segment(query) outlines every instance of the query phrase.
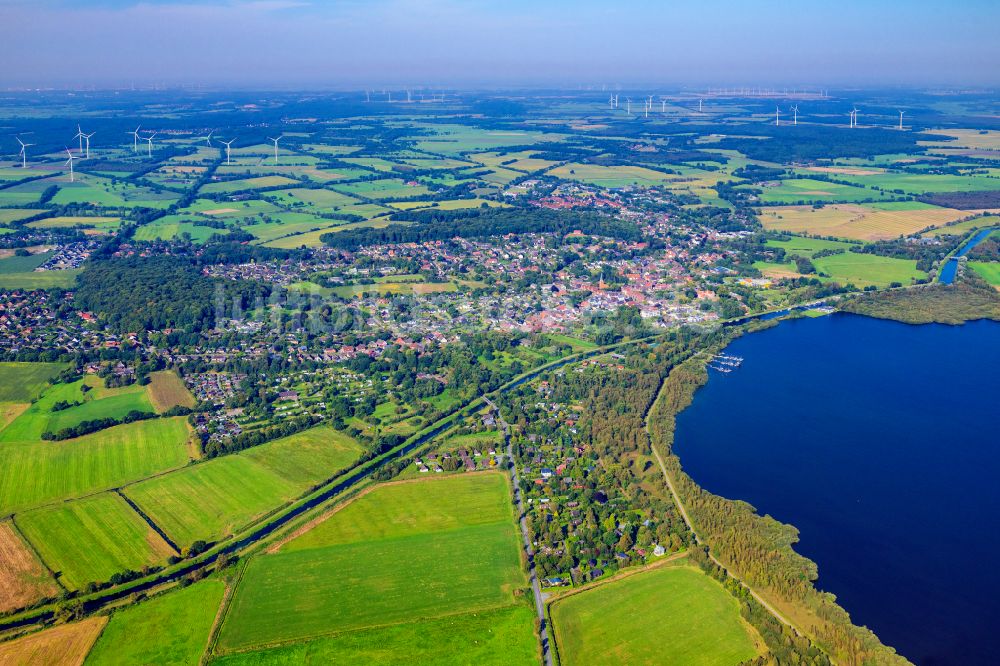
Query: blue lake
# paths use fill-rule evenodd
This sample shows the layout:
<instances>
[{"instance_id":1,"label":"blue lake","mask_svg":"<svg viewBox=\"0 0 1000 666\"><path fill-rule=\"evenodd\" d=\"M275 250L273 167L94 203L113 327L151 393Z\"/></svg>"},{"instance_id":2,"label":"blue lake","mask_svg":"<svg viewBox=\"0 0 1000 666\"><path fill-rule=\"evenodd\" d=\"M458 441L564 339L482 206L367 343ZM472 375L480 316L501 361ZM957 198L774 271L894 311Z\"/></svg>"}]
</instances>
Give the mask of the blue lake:
<instances>
[{"instance_id":1,"label":"blue lake","mask_svg":"<svg viewBox=\"0 0 1000 666\"><path fill-rule=\"evenodd\" d=\"M982 321L955 327L939 325L915 326L845 314L795 320L737 339L726 352L746 358L741 368L727 374L711 371L708 384L699 390L692 405L678 416L675 449L685 470L705 489L729 498L741 499L801 531L796 550L819 564L819 588L834 593L856 623L870 627L883 641L917 664L997 664L1000 656L1000 443L997 430L1000 401L1000 323Z\"/></svg>"}]
</instances>

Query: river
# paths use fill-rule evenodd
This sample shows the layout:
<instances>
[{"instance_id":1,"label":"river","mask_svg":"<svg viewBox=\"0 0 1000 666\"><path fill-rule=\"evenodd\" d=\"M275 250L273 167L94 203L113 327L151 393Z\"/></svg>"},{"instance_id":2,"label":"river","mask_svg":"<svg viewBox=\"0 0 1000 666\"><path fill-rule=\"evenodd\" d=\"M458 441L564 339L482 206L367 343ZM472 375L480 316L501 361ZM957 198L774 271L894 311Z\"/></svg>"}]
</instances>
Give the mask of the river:
<instances>
[{"instance_id":1,"label":"river","mask_svg":"<svg viewBox=\"0 0 1000 666\"><path fill-rule=\"evenodd\" d=\"M949 259L941 269L939 281L944 284L951 284L954 280L956 276L960 258L965 256L969 251L989 236L997 229L995 228L987 228L979 231L956 252L954 256Z\"/></svg>"},{"instance_id":2,"label":"river","mask_svg":"<svg viewBox=\"0 0 1000 666\"><path fill-rule=\"evenodd\" d=\"M711 370L708 384L697 392L693 404L678 416L675 449L685 470L708 491L752 503L758 510L799 528L801 539L795 549L819 564L819 587L836 595L856 623L871 627L883 641L917 664L996 664L1000 653L1000 571L994 559L1000 548L1000 439L997 435L997 407L1000 402L1000 323L981 321L955 327L932 325L915 326L845 314L799 319L735 340L726 352L746 358L741 368L727 374Z\"/></svg>"}]
</instances>

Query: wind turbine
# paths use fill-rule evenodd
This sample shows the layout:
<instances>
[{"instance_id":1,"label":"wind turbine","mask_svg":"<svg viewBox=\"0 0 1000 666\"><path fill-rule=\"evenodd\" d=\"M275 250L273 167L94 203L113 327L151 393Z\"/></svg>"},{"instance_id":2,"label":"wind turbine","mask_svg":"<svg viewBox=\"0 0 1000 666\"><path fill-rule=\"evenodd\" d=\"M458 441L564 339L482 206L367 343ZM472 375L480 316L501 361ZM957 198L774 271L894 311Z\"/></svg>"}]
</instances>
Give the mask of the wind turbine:
<instances>
[{"instance_id":1,"label":"wind turbine","mask_svg":"<svg viewBox=\"0 0 1000 666\"><path fill-rule=\"evenodd\" d=\"M631 115L631 110L630 106L631 104L631 100L628 96L626 99L626 111L628 115Z\"/></svg>"},{"instance_id":2,"label":"wind turbine","mask_svg":"<svg viewBox=\"0 0 1000 666\"><path fill-rule=\"evenodd\" d=\"M665 99L661 99L661 112L664 113L665 113Z\"/></svg>"},{"instance_id":3,"label":"wind turbine","mask_svg":"<svg viewBox=\"0 0 1000 666\"><path fill-rule=\"evenodd\" d=\"M230 160L231 144L236 140L234 139L227 141L219 141L226 146L226 164L230 166Z\"/></svg>"},{"instance_id":4,"label":"wind turbine","mask_svg":"<svg viewBox=\"0 0 1000 666\"><path fill-rule=\"evenodd\" d=\"M900 110L899 111L899 123L898 128L899 130L903 130L903 121L904 111Z\"/></svg>"},{"instance_id":5,"label":"wind turbine","mask_svg":"<svg viewBox=\"0 0 1000 666\"><path fill-rule=\"evenodd\" d=\"M29 144L22 141L17 136L16 138L21 147L19 154L22 158L22 168L26 168L26 147L30 146L35 144Z\"/></svg>"},{"instance_id":6,"label":"wind turbine","mask_svg":"<svg viewBox=\"0 0 1000 666\"><path fill-rule=\"evenodd\" d=\"M134 138L134 153L138 153L138 148L139 130L141 129L141 125L131 132L125 132L132 134Z\"/></svg>"},{"instance_id":7,"label":"wind turbine","mask_svg":"<svg viewBox=\"0 0 1000 666\"><path fill-rule=\"evenodd\" d=\"M214 134L214 130L212 130L205 136L206 144L207 146L211 147L211 138Z\"/></svg>"},{"instance_id":8,"label":"wind turbine","mask_svg":"<svg viewBox=\"0 0 1000 666\"><path fill-rule=\"evenodd\" d=\"M614 104L615 100L613 94L611 94L609 98L609 105L610 109L614 109Z\"/></svg>"},{"instance_id":9,"label":"wind turbine","mask_svg":"<svg viewBox=\"0 0 1000 666\"><path fill-rule=\"evenodd\" d=\"M268 139L274 143L274 159L276 165L278 162L278 143L282 137L280 134L279 137L275 138L268 137Z\"/></svg>"},{"instance_id":10,"label":"wind turbine","mask_svg":"<svg viewBox=\"0 0 1000 666\"><path fill-rule=\"evenodd\" d=\"M703 102L703 99L699 98L699 113L701 113L703 108L702 106Z\"/></svg>"},{"instance_id":11,"label":"wind turbine","mask_svg":"<svg viewBox=\"0 0 1000 666\"><path fill-rule=\"evenodd\" d=\"M855 106L851 113L851 127L854 128L858 127L857 119L859 111Z\"/></svg>"},{"instance_id":12,"label":"wind turbine","mask_svg":"<svg viewBox=\"0 0 1000 666\"><path fill-rule=\"evenodd\" d=\"M95 131L96 132L92 132L89 134L83 134L83 137L86 141L86 158L89 159L89 144L90 138L97 132Z\"/></svg>"},{"instance_id":13,"label":"wind turbine","mask_svg":"<svg viewBox=\"0 0 1000 666\"><path fill-rule=\"evenodd\" d=\"M79 153L82 155L84 151L83 146L83 139L84 135L81 128L78 123L78 130L77 134L72 138L79 139Z\"/></svg>"},{"instance_id":14,"label":"wind turbine","mask_svg":"<svg viewBox=\"0 0 1000 666\"><path fill-rule=\"evenodd\" d=\"M793 126L797 126L797 120L798 106L796 105L792 107L793 115Z\"/></svg>"},{"instance_id":15,"label":"wind turbine","mask_svg":"<svg viewBox=\"0 0 1000 666\"><path fill-rule=\"evenodd\" d=\"M365 93L366 99L366 103L369 103L370 101L370 93L366 88Z\"/></svg>"},{"instance_id":16,"label":"wind turbine","mask_svg":"<svg viewBox=\"0 0 1000 666\"><path fill-rule=\"evenodd\" d=\"M776 106L775 115L775 122L776 126L780 126L780 108Z\"/></svg>"},{"instance_id":17,"label":"wind turbine","mask_svg":"<svg viewBox=\"0 0 1000 666\"><path fill-rule=\"evenodd\" d=\"M66 151L68 155L68 161L64 164L68 164L70 168L70 181L74 183L74 176L73 161L76 159L80 159L79 157L75 157L67 147Z\"/></svg>"},{"instance_id":18,"label":"wind turbine","mask_svg":"<svg viewBox=\"0 0 1000 666\"><path fill-rule=\"evenodd\" d=\"M144 139L148 142L147 143L148 157L151 157L152 139L156 136L157 132L153 132L153 133Z\"/></svg>"}]
</instances>

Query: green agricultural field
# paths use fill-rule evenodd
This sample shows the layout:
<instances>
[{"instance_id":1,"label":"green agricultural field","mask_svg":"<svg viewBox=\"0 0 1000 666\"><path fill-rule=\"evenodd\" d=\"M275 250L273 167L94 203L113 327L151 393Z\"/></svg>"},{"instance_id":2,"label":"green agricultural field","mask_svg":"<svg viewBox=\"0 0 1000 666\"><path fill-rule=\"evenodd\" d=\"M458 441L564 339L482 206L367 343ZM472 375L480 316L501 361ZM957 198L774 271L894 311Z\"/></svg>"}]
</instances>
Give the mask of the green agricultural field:
<instances>
[{"instance_id":1,"label":"green agricultural field","mask_svg":"<svg viewBox=\"0 0 1000 666\"><path fill-rule=\"evenodd\" d=\"M811 258L818 252L824 250L842 250L849 251L853 247L858 247L860 245L841 241L836 241L793 236L790 240L784 241L771 240L767 242L767 246L783 248L788 254L797 254Z\"/></svg>"},{"instance_id":2,"label":"green agricultural field","mask_svg":"<svg viewBox=\"0 0 1000 666\"><path fill-rule=\"evenodd\" d=\"M339 160L356 166L365 167L376 171L385 172L392 172L401 166L401 165L379 157L346 157Z\"/></svg>"},{"instance_id":3,"label":"green agricultural field","mask_svg":"<svg viewBox=\"0 0 1000 666\"><path fill-rule=\"evenodd\" d=\"M453 169L474 166L474 164L468 161L446 158L408 158L400 160L401 162L419 169Z\"/></svg>"},{"instance_id":4,"label":"green agricultural field","mask_svg":"<svg viewBox=\"0 0 1000 666\"><path fill-rule=\"evenodd\" d=\"M0 209L0 225L7 225L42 213L49 212L45 209Z\"/></svg>"},{"instance_id":5,"label":"green agricultural field","mask_svg":"<svg viewBox=\"0 0 1000 666\"><path fill-rule=\"evenodd\" d=\"M69 269L65 270L58 270L34 272L6 273L0 272L0 289L7 289L44 290L52 288L70 288L74 286L76 278L82 271L81 269Z\"/></svg>"},{"instance_id":6,"label":"green agricultural field","mask_svg":"<svg viewBox=\"0 0 1000 666\"><path fill-rule=\"evenodd\" d=\"M278 238L274 240L262 242L263 246L286 249L304 247L320 247L324 243L319 239L322 235L354 228L368 227L373 228L383 228L392 223L387 217L378 219L355 223L335 225L313 231ZM251 234L256 227L246 227Z\"/></svg>"},{"instance_id":7,"label":"green agricultural field","mask_svg":"<svg viewBox=\"0 0 1000 666\"><path fill-rule=\"evenodd\" d=\"M59 216L28 223L27 227L38 229L61 228L69 228L81 226L88 227L105 234L114 232L118 230L121 224L121 219L117 217L97 217L75 216Z\"/></svg>"},{"instance_id":8,"label":"green agricultural field","mask_svg":"<svg viewBox=\"0 0 1000 666\"><path fill-rule=\"evenodd\" d=\"M126 487L122 491L160 526L178 546L186 547L197 540L215 540L231 533L298 494L293 485L242 456L227 456L194 465Z\"/></svg>"},{"instance_id":9,"label":"green agricultural field","mask_svg":"<svg viewBox=\"0 0 1000 666\"><path fill-rule=\"evenodd\" d=\"M170 469L184 466L189 461L187 446L189 427L183 417L154 419L117 426L78 438L59 442L31 441L0 441L0 514L20 510L46 502L75 497L111 488Z\"/></svg>"},{"instance_id":10,"label":"green agricultural field","mask_svg":"<svg viewBox=\"0 0 1000 666\"><path fill-rule=\"evenodd\" d=\"M252 522L259 517L300 495L313 485L329 478L355 460L361 452L361 446L351 438L327 428L317 428L258 446L240 453L211 460L128 486L123 491L180 546L187 546L197 540L216 540Z\"/></svg>"},{"instance_id":11,"label":"green agricultural field","mask_svg":"<svg viewBox=\"0 0 1000 666\"><path fill-rule=\"evenodd\" d=\"M560 334L548 334L548 339L555 343L565 344L570 346L574 352L585 351L596 348L598 345L591 341Z\"/></svg>"},{"instance_id":12,"label":"green agricultural field","mask_svg":"<svg viewBox=\"0 0 1000 666\"><path fill-rule=\"evenodd\" d=\"M363 284L340 286L328 289L330 292L342 298L352 298L368 293L391 294L421 294L447 292L453 292L458 290L458 285L454 282L433 283L413 282L380 282L373 284Z\"/></svg>"},{"instance_id":13,"label":"green agricultural field","mask_svg":"<svg viewBox=\"0 0 1000 666\"><path fill-rule=\"evenodd\" d=\"M851 283L859 287L874 285L884 287L896 282L906 285L913 279L925 278L926 274L916 269L916 260L906 260L847 251L841 254L812 259L817 273L805 277L816 277L824 281L835 281L841 284ZM754 265L766 275L777 278L794 277L799 276L795 264L789 261L783 264L756 261Z\"/></svg>"},{"instance_id":14,"label":"green agricultural field","mask_svg":"<svg viewBox=\"0 0 1000 666\"><path fill-rule=\"evenodd\" d=\"M113 396L97 400L89 400L78 406L51 413L47 427L50 432L55 432L78 425L83 422L105 418L122 418L131 412L136 411L146 413L155 412L144 389L119 393Z\"/></svg>"},{"instance_id":15,"label":"green agricultural field","mask_svg":"<svg viewBox=\"0 0 1000 666\"><path fill-rule=\"evenodd\" d=\"M926 237L933 237L945 235L964 235L976 229L1000 225L1000 216L994 215L985 215L952 225L939 227L931 230L922 235Z\"/></svg>"},{"instance_id":16,"label":"green agricultural field","mask_svg":"<svg viewBox=\"0 0 1000 666\"><path fill-rule=\"evenodd\" d=\"M85 421L107 418L121 418L133 411L152 413L153 409L146 395L145 387L136 385L116 389L92 388L101 381L93 376L71 383L57 384L47 388L38 400L16 419L0 432L0 442L38 440L44 432L57 432L62 429L75 426ZM73 406L57 411L52 409L57 402L66 402ZM85 385L92 389L85 393L81 390Z\"/></svg>"},{"instance_id":17,"label":"green agricultural field","mask_svg":"<svg viewBox=\"0 0 1000 666\"><path fill-rule=\"evenodd\" d=\"M30 363L10 362L0 364L0 402L29 402L40 394L43 388L47 387L47 381L66 368L68 364L58 363Z\"/></svg>"},{"instance_id":18,"label":"green agricultural field","mask_svg":"<svg viewBox=\"0 0 1000 666\"><path fill-rule=\"evenodd\" d=\"M53 251L47 251L34 253L28 256L11 256L0 259L0 276L27 272L32 271L44 263L53 255Z\"/></svg>"},{"instance_id":19,"label":"green agricultural field","mask_svg":"<svg viewBox=\"0 0 1000 666\"><path fill-rule=\"evenodd\" d=\"M851 182L864 187L875 186L890 191L901 191L908 194L917 195L928 193L984 191L1000 189L1000 180L985 176L970 176L943 174L920 174L887 172L869 175L852 175L836 176L840 180Z\"/></svg>"},{"instance_id":20,"label":"green agricultural field","mask_svg":"<svg viewBox=\"0 0 1000 666\"><path fill-rule=\"evenodd\" d=\"M139 206L153 208L166 208L179 198L178 194L169 191L155 192L151 189L87 173L77 173L75 183L62 180L58 183L60 188L51 202L57 205L64 205L76 203L85 203L113 207L132 207Z\"/></svg>"},{"instance_id":21,"label":"green agricultural field","mask_svg":"<svg viewBox=\"0 0 1000 666\"><path fill-rule=\"evenodd\" d=\"M418 535L430 532L440 533L474 526L494 524L506 520L511 514L506 480L501 474L464 474L444 479L385 485L346 506L305 534L283 546L282 551L288 552L361 542L366 542Z\"/></svg>"},{"instance_id":22,"label":"green agricultural field","mask_svg":"<svg viewBox=\"0 0 1000 666\"><path fill-rule=\"evenodd\" d=\"M115 612L85 661L86 666L114 666L120 664L148 664L186 666L198 663L205 650L210 632L223 596L225 585L221 580L209 579Z\"/></svg>"},{"instance_id":23,"label":"green agricultural field","mask_svg":"<svg viewBox=\"0 0 1000 666\"><path fill-rule=\"evenodd\" d=\"M266 664L362 664L444 666L458 662L483 666L508 666L512 664L533 664L539 661L539 649L532 628L535 616L533 610L525 604L515 606L444 617L428 620L360 630L254 652L242 652L213 659L211 663L218 666L262 666Z\"/></svg>"},{"instance_id":24,"label":"green agricultural field","mask_svg":"<svg viewBox=\"0 0 1000 666\"><path fill-rule=\"evenodd\" d=\"M213 219L223 219L253 217L262 214L270 214L280 211L277 207L266 201L257 199L235 202L220 203L209 199L197 199L190 206L183 210L180 214L199 214L207 216Z\"/></svg>"},{"instance_id":25,"label":"green agricultural field","mask_svg":"<svg viewBox=\"0 0 1000 666\"><path fill-rule=\"evenodd\" d=\"M523 581L513 522L475 526L447 532L421 534L389 540L348 544L333 547L291 551L255 558L249 563L220 636L220 645L229 649L318 636L326 633L442 616L456 612L495 608L512 604L512 589ZM274 617L286 617L295 620L276 624Z\"/></svg>"},{"instance_id":26,"label":"green agricultural field","mask_svg":"<svg viewBox=\"0 0 1000 666\"><path fill-rule=\"evenodd\" d=\"M80 589L90 582L107 580L115 573L127 570L139 570L148 565L161 564L175 551L117 494L108 492L25 512L15 516L15 523L51 570L61 574L59 580L69 589Z\"/></svg>"},{"instance_id":27,"label":"green agricultural field","mask_svg":"<svg viewBox=\"0 0 1000 666\"><path fill-rule=\"evenodd\" d=\"M760 197L760 201L766 204L789 204L819 202L833 203L838 202L855 202L892 198L878 191L807 178L798 178L781 181L779 186L771 187L763 187Z\"/></svg>"},{"instance_id":28,"label":"green agricultural field","mask_svg":"<svg viewBox=\"0 0 1000 666\"><path fill-rule=\"evenodd\" d=\"M500 432L495 430L488 431L450 436L442 441L439 448L451 451L461 448L474 449L478 449L483 453L490 447L499 447L503 441Z\"/></svg>"},{"instance_id":29,"label":"green agricultural field","mask_svg":"<svg viewBox=\"0 0 1000 666\"><path fill-rule=\"evenodd\" d=\"M322 218L306 213L286 212L277 215L277 221L265 223L245 225L240 228L253 235L262 243L330 228L344 223Z\"/></svg>"},{"instance_id":30,"label":"green agricultural field","mask_svg":"<svg viewBox=\"0 0 1000 666\"><path fill-rule=\"evenodd\" d=\"M201 188L201 192L206 193L225 193L271 187L295 185L298 182L293 179L283 176L262 176L253 178L208 183Z\"/></svg>"},{"instance_id":31,"label":"green agricultural field","mask_svg":"<svg viewBox=\"0 0 1000 666\"><path fill-rule=\"evenodd\" d=\"M991 285L1000 287L1000 262L987 262L969 261L968 266Z\"/></svg>"},{"instance_id":32,"label":"green agricultural field","mask_svg":"<svg viewBox=\"0 0 1000 666\"><path fill-rule=\"evenodd\" d=\"M429 189L422 185L408 185L404 180L393 178L387 178L378 180L338 184L336 187L338 191L354 196L358 196L370 199L405 199L426 196L431 193Z\"/></svg>"},{"instance_id":33,"label":"green agricultural field","mask_svg":"<svg viewBox=\"0 0 1000 666\"><path fill-rule=\"evenodd\" d=\"M346 434L327 426L319 426L242 452L238 455L246 457L285 480L304 490L331 477L354 462L364 450L361 444Z\"/></svg>"},{"instance_id":34,"label":"green agricultural field","mask_svg":"<svg viewBox=\"0 0 1000 666\"><path fill-rule=\"evenodd\" d=\"M489 130L463 125L450 125L416 122L410 122L408 126L431 131L434 137L417 137L416 149L424 151L460 157L465 153L489 151L500 148L563 140L567 135L542 132L529 132L514 130Z\"/></svg>"},{"instance_id":35,"label":"green agricultural field","mask_svg":"<svg viewBox=\"0 0 1000 666\"><path fill-rule=\"evenodd\" d=\"M574 180L602 187L613 188L635 185L656 186L672 180L676 180L678 176L673 176L642 167L634 166L605 166L590 164L571 163L552 169L545 173L567 180Z\"/></svg>"},{"instance_id":36,"label":"green agricultural field","mask_svg":"<svg viewBox=\"0 0 1000 666\"><path fill-rule=\"evenodd\" d=\"M509 204L485 199L458 199L454 200L432 201L415 201L401 202L389 204L391 207L403 210L424 209L453 210L473 208L480 208L484 206L493 207L509 207Z\"/></svg>"},{"instance_id":37,"label":"green agricultural field","mask_svg":"<svg viewBox=\"0 0 1000 666\"><path fill-rule=\"evenodd\" d=\"M226 651L277 642L306 639L335 633L514 606L513 589L525 585L506 476L496 473L478 473L379 486L341 508L311 530L284 545L278 552L259 556L249 561L220 634L219 647ZM275 623L273 617L294 617L294 621Z\"/></svg>"},{"instance_id":38,"label":"green agricultural field","mask_svg":"<svg viewBox=\"0 0 1000 666\"><path fill-rule=\"evenodd\" d=\"M294 206L298 203L304 204L308 207L325 208L338 210L345 206L356 204L359 200L340 193L324 189L317 189L295 188L296 189L282 190L268 193L268 196L273 197L285 206Z\"/></svg>"},{"instance_id":39,"label":"green agricultural field","mask_svg":"<svg viewBox=\"0 0 1000 666\"><path fill-rule=\"evenodd\" d=\"M886 286L894 282L909 284L911 279L925 278L926 274L916 269L916 261L849 252L841 254L814 259L814 264L819 272L827 274L833 279L842 283L851 282L858 286L865 286L869 285Z\"/></svg>"},{"instance_id":40,"label":"green agricultural field","mask_svg":"<svg viewBox=\"0 0 1000 666\"><path fill-rule=\"evenodd\" d=\"M219 229L198 225L190 221L191 216L170 215L137 228L134 234L134 239L138 241L169 240L185 236L195 243L204 243L212 236L218 234L223 235L229 233L227 229Z\"/></svg>"},{"instance_id":41,"label":"green agricultural field","mask_svg":"<svg viewBox=\"0 0 1000 666\"><path fill-rule=\"evenodd\" d=\"M738 602L715 581L695 568L663 566L556 600L551 607L552 627L561 663L567 666L611 664L676 664L714 666L718 664L737 664L759 655L757 634L740 618Z\"/></svg>"}]
</instances>

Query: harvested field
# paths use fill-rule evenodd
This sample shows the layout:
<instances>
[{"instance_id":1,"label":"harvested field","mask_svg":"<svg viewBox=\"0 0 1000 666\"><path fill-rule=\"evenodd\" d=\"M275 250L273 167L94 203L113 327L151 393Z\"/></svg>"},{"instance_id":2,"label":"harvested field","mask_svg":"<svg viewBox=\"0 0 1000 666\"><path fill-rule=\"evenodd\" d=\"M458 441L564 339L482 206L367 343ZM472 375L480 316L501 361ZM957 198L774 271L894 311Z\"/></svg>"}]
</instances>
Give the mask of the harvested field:
<instances>
[{"instance_id":1,"label":"harvested field","mask_svg":"<svg viewBox=\"0 0 1000 666\"><path fill-rule=\"evenodd\" d=\"M896 238L901 235L910 235L932 226L939 226L970 216L976 212L935 207L912 207L908 205L881 204L873 205L849 204L831 204L818 209L805 205L764 207L759 218L766 229L771 230L826 236L833 236L867 241Z\"/></svg>"},{"instance_id":2,"label":"harvested field","mask_svg":"<svg viewBox=\"0 0 1000 666\"><path fill-rule=\"evenodd\" d=\"M178 375L172 370L150 373L149 396L150 401L157 412L161 413L175 406L193 407L196 401L194 397L188 390Z\"/></svg>"},{"instance_id":3,"label":"harvested field","mask_svg":"<svg viewBox=\"0 0 1000 666\"><path fill-rule=\"evenodd\" d=\"M0 613L22 607L44 597L57 595L60 590L45 568L9 521L0 522Z\"/></svg>"},{"instance_id":4,"label":"harvested field","mask_svg":"<svg viewBox=\"0 0 1000 666\"><path fill-rule=\"evenodd\" d=\"M108 621L107 616L95 616L79 622L62 625L23 637L8 643L0 644L0 663L9 666L78 666L82 664L94 643Z\"/></svg>"}]
</instances>

